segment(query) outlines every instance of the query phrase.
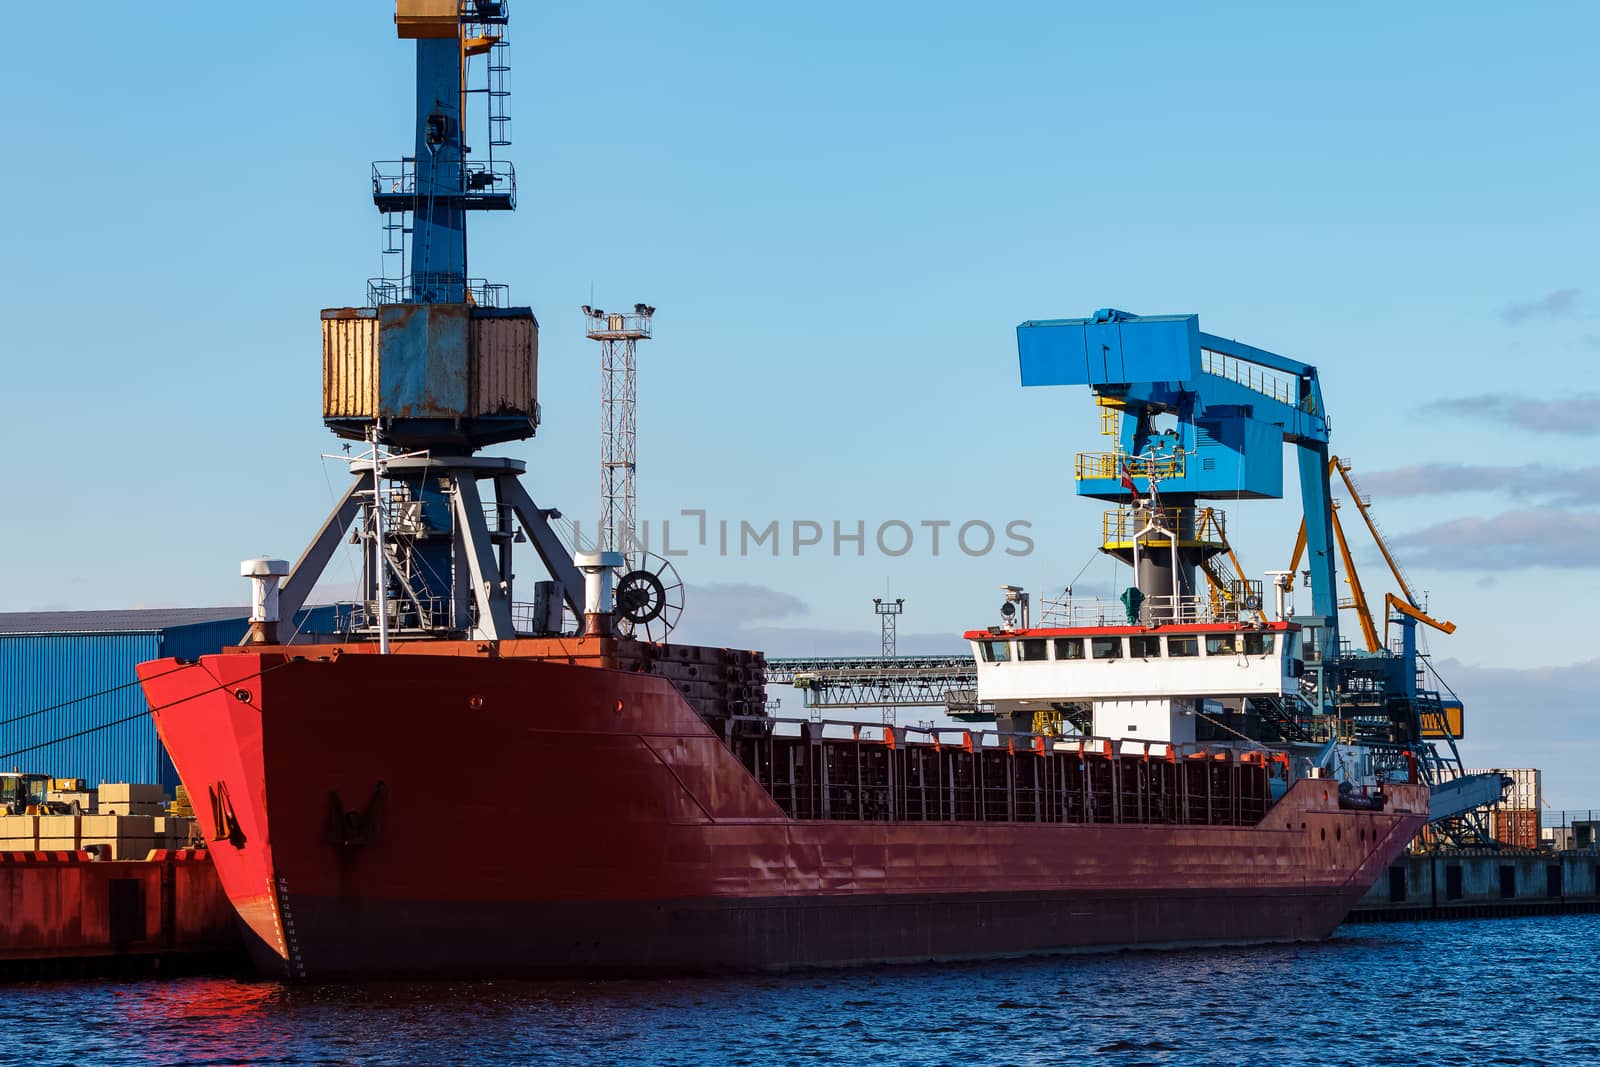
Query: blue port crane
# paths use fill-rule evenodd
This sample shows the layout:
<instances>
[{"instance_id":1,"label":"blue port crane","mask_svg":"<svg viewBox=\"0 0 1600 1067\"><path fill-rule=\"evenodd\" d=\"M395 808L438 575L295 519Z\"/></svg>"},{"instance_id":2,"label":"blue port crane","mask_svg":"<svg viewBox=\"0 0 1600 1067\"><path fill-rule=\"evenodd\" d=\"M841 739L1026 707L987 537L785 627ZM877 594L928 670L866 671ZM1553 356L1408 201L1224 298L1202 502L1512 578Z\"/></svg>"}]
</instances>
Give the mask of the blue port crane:
<instances>
[{"instance_id":1,"label":"blue port crane","mask_svg":"<svg viewBox=\"0 0 1600 1067\"><path fill-rule=\"evenodd\" d=\"M472 276L468 254L468 218L478 212L516 209L516 170L496 153L511 144L507 78L508 0L394 0L394 34L415 48L415 111L409 155L371 165L372 200L383 219L383 273L367 281L365 305L322 310L323 420L330 432L367 448L351 456L352 482L280 586L280 612L292 618L346 538L361 548L359 594L343 627L390 649L390 642L450 636L492 641L564 632L565 613L583 619L585 579L553 523L560 512L538 506L521 482L525 461L478 453L488 446L534 437L539 423L537 376L539 325L530 306L511 305L508 286ZM531 543L549 577L529 576L516 585L515 546Z\"/></svg>"},{"instance_id":2,"label":"blue port crane","mask_svg":"<svg viewBox=\"0 0 1600 1067\"><path fill-rule=\"evenodd\" d=\"M1101 408L1120 413L1115 452L1080 454L1076 467L1076 493L1111 502L1127 499L1125 475L1148 492L1151 477L1159 481L1161 500L1178 512L1192 511L1199 500L1279 499L1283 496L1281 448L1291 444L1296 450L1305 522L1306 560L1312 594L1312 611L1298 619L1315 634L1307 663L1329 661L1339 647L1331 501L1328 478L1329 423L1315 366L1200 330L1197 315L1141 316L1104 308L1088 318L1027 321L1016 328L1022 386L1088 385Z\"/></svg>"},{"instance_id":3,"label":"blue port crane","mask_svg":"<svg viewBox=\"0 0 1600 1067\"><path fill-rule=\"evenodd\" d=\"M1272 728L1290 740L1349 739L1364 742L1390 770L1412 765L1436 791L1435 810L1446 837L1461 842L1488 840L1468 801L1499 799L1499 777L1473 783L1464 776L1441 695L1418 686L1417 623L1446 628L1421 611L1347 471L1329 455L1329 421L1315 365L1200 330L1197 315L1142 316L1107 308L1086 317L1026 321L1016 328L1022 386L1088 386L1103 413L1102 431L1117 440L1112 451L1079 454L1074 470L1078 495L1119 503L1132 493L1155 500L1154 481L1172 553L1140 553L1129 523L1108 512L1103 550L1132 563L1145 621L1178 621L1180 602L1196 598L1195 571L1238 596L1251 596L1251 582L1214 564L1231 555L1219 515L1203 501L1282 498L1282 448L1292 446L1296 455L1304 523L1289 572L1275 572L1284 589L1302 565L1311 590L1311 610L1292 619L1302 627L1303 701L1280 709ZM1402 628L1398 651L1378 644L1329 487L1337 469L1402 588L1404 598L1386 597L1386 614ZM1340 642L1335 552L1344 557L1366 643L1365 651L1345 650ZM1448 743L1443 753L1424 739L1431 735Z\"/></svg>"},{"instance_id":4,"label":"blue port crane","mask_svg":"<svg viewBox=\"0 0 1600 1067\"><path fill-rule=\"evenodd\" d=\"M400 0L395 19L398 37L416 41L416 101L413 151L399 160L373 163L373 202L385 214L386 254L404 262L404 273L389 272L368 284L372 303L493 305L502 302L505 288L468 276L467 216L474 211L510 211L516 208L516 173L509 160L495 158L494 151L510 144L509 115L506 110L506 28L510 18L507 0ZM485 128L480 131L480 158L475 158L468 136L469 100L481 96ZM469 77L476 58L483 57L481 81Z\"/></svg>"}]
</instances>

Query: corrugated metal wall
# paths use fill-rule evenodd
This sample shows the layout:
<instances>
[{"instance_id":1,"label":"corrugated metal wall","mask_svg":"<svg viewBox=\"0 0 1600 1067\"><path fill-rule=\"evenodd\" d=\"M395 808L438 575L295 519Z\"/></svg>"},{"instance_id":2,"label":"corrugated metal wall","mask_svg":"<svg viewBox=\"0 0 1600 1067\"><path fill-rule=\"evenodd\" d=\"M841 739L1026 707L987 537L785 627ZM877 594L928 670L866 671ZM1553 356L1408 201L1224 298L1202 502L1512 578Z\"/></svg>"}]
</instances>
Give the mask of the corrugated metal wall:
<instances>
[{"instance_id":1,"label":"corrugated metal wall","mask_svg":"<svg viewBox=\"0 0 1600 1067\"><path fill-rule=\"evenodd\" d=\"M185 660L194 660L203 655L213 654L225 646L236 644L243 638L248 628L247 619L240 618L229 620L172 627L163 631L160 655Z\"/></svg>"},{"instance_id":2,"label":"corrugated metal wall","mask_svg":"<svg viewBox=\"0 0 1600 1067\"><path fill-rule=\"evenodd\" d=\"M337 309L324 312L322 322L323 346L323 417L372 417L377 414L378 394L378 327L376 319L358 315L363 309Z\"/></svg>"},{"instance_id":3,"label":"corrugated metal wall","mask_svg":"<svg viewBox=\"0 0 1600 1067\"><path fill-rule=\"evenodd\" d=\"M190 661L240 641L248 626L242 618L186 625L157 630L93 633L0 634L0 755L7 755L3 768L87 779L92 787L106 781L159 783L170 793L180 780L157 735L142 690L134 682L137 663L167 656ZM336 608L325 606L305 610L297 617L302 633L330 633L336 626ZM66 706L41 714L31 714L58 704ZM103 729L94 729L122 719L131 720Z\"/></svg>"},{"instance_id":4,"label":"corrugated metal wall","mask_svg":"<svg viewBox=\"0 0 1600 1067\"><path fill-rule=\"evenodd\" d=\"M170 792L178 778L158 740L141 689L136 685L105 692L134 680L134 664L161 655L161 633L149 631L93 634L0 635L0 754L17 753L6 757L6 767L61 777L83 777L95 786L104 781L160 782ZM42 714L29 714L57 704L66 705ZM120 719L131 720L103 729L94 729Z\"/></svg>"},{"instance_id":5,"label":"corrugated metal wall","mask_svg":"<svg viewBox=\"0 0 1600 1067\"><path fill-rule=\"evenodd\" d=\"M531 418L536 409L538 335L536 322L530 317L475 317L472 321L474 360L473 403L471 414L476 415L524 415Z\"/></svg>"}]
</instances>

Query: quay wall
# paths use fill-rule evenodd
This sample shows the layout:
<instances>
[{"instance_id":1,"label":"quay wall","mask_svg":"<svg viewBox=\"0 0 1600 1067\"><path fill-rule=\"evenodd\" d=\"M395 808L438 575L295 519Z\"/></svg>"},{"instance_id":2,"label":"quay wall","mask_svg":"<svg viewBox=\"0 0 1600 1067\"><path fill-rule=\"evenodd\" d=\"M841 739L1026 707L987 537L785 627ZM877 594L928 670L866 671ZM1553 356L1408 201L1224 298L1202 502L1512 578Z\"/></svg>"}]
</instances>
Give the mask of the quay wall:
<instances>
[{"instance_id":1,"label":"quay wall","mask_svg":"<svg viewBox=\"0 0 1600 1067\"><path fill-rule=\"evenodd\" d=\"M226 955L238 952L241 942L233 912L208 855L190 850L154 850L145 861L98 861L81 851L0 853L0 971L23 964L72 961L157 960L190 955Z\"/></svg>"},{"instance_id":2,"label":"quay wall","mask_svg":"<svg viewBox=\"0 0 1600 1067\"><path fill-rule=\"evenodd\" d=\"M1600 911L1600 851L1492 850L1408 854L1395 861L1353 908L1347 922L1398 921L1416 919Z\"/></svg>"}]
</instances>

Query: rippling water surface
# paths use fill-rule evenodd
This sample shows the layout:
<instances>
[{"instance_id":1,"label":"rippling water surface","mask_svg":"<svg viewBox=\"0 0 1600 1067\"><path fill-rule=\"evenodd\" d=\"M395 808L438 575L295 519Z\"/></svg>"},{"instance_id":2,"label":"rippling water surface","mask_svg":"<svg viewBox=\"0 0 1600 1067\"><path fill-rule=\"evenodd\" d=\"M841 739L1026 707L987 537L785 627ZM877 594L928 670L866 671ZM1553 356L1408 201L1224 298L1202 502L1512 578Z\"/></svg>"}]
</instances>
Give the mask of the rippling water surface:
<instances>
[{"instance_id":1,"label":"rippling water surface","mask_svg":"<svg viewBox=\"0 0 1600 1067\"><path fill-rule=\"evenodd\" d=\"M864 1063L995 1064L1471 1064L1600 1064L1600 915L1347 927L1329 943L1289 947L1137 953L720 979L547 983L493 981L304 986L207 978L122 982L40 982L0 986L0 1064L418 1064L451 1063L694 1064Z\"/></svg>"}]
</instances>

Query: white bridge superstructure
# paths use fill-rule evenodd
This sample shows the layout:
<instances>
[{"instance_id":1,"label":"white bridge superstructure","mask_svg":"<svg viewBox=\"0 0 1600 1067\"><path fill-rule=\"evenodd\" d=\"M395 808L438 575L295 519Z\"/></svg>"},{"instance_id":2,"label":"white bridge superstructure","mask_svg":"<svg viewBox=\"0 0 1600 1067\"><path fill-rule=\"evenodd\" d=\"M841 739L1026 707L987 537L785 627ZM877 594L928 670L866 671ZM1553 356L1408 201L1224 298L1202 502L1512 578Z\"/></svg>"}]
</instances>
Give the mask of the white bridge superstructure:
<instances>
[{"instance_id":1,"label":"white bridge superstructure","mask_svg":"<svg viewBox=\"0 0 1600 1067\"><path fill-rule=\"evenodd\" d=\"M1245 711L1249 699L1299 700L1303 668L1299 626L1286 622L1245 623L1229 621L1148 626L1103 626L1035 629L999 627L966 633L976 660L978 699L994 707L997 718L1043 712L1066 705L1092 706L1094 737L1180 744L1196 742L1196 720Z\"/></svg>"}]
</instances>

